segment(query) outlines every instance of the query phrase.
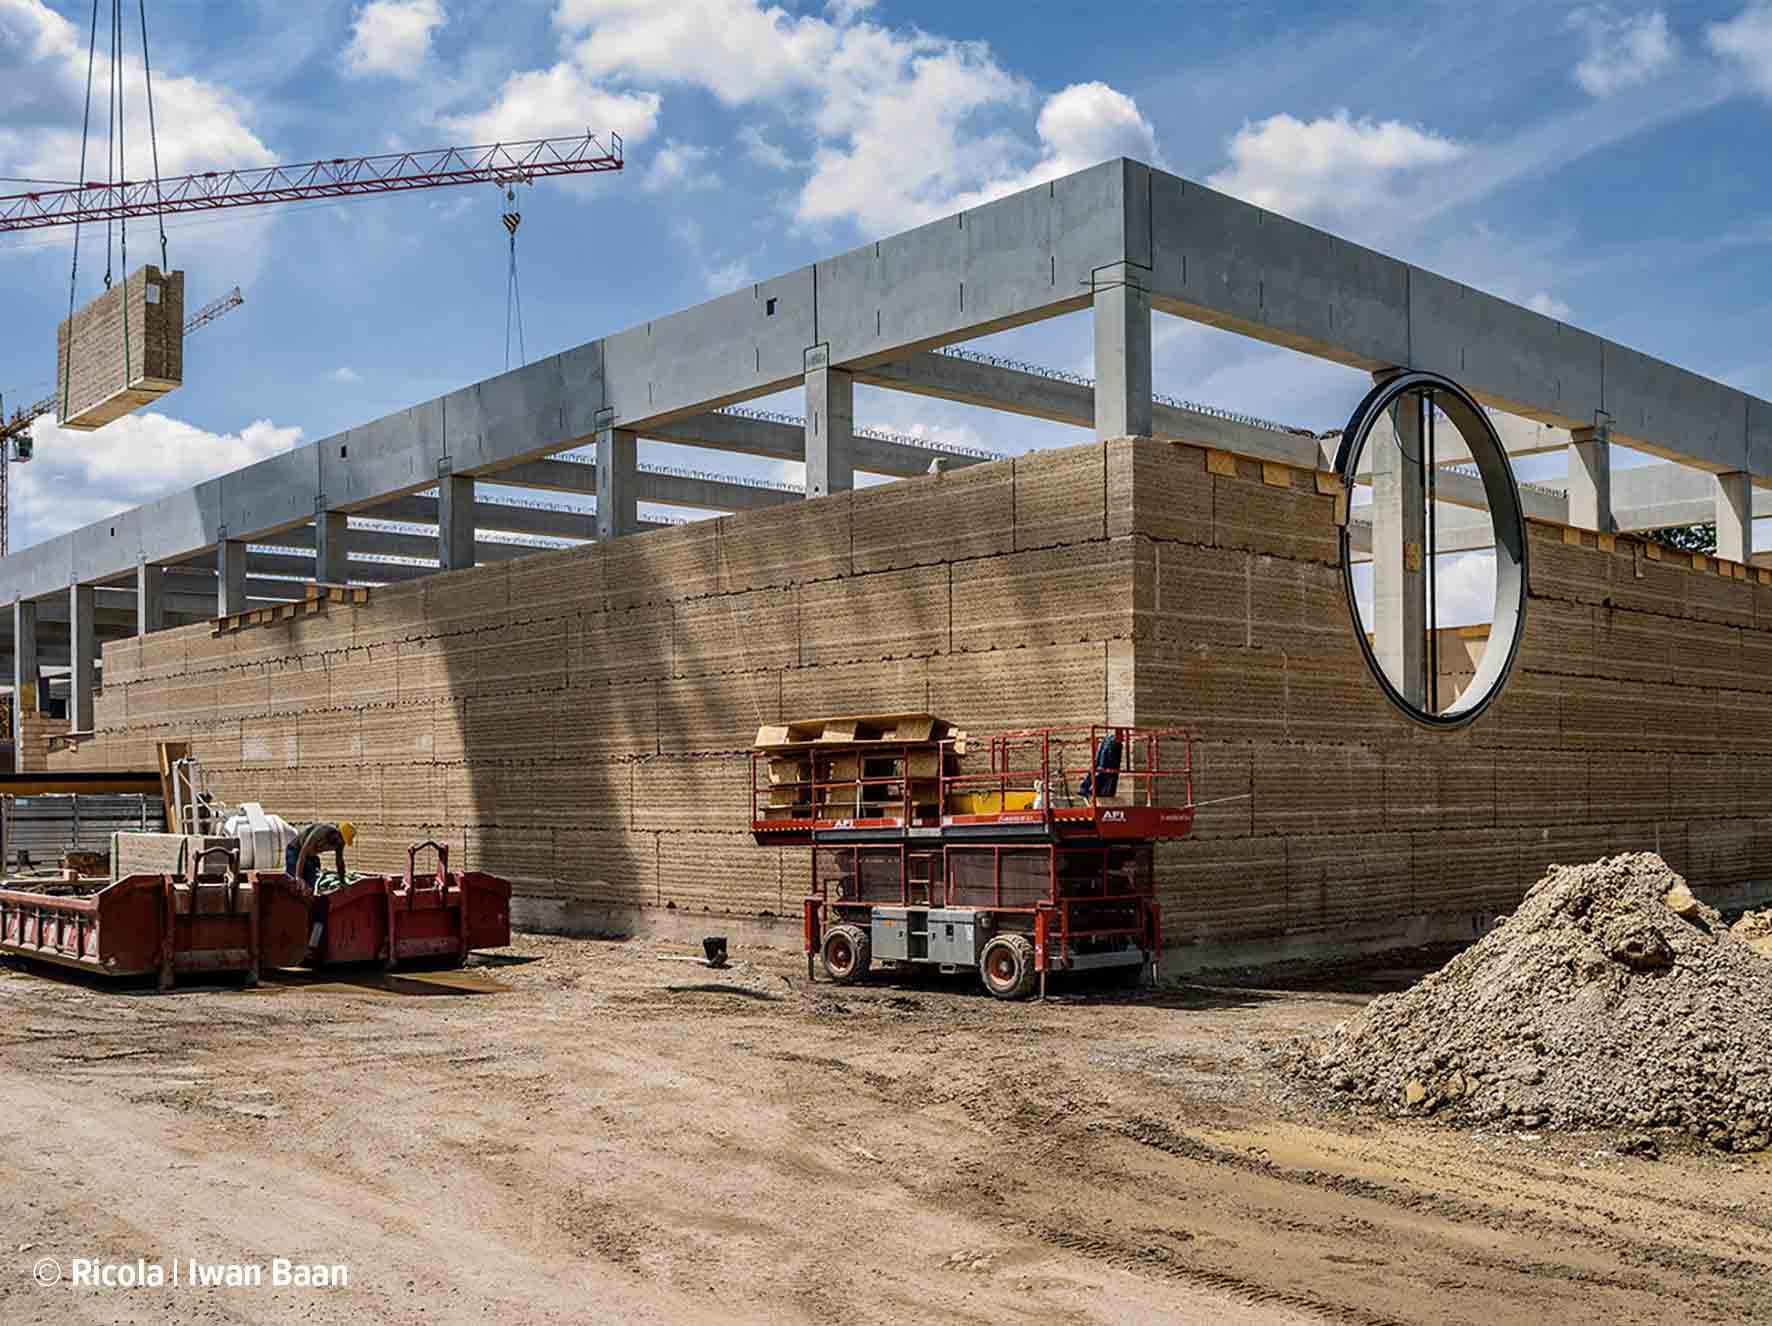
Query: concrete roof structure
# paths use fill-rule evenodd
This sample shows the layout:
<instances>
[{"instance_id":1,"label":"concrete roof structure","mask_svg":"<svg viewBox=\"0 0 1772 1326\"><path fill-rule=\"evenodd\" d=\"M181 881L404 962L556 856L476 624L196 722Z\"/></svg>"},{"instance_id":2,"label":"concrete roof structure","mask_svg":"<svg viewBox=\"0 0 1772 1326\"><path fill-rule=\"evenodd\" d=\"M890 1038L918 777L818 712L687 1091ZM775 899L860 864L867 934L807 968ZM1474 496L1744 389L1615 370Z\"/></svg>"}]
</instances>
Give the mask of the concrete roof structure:
<instances>
[{"instance_id":1,"label":"concrete roof structure","mask_svg":"<svg viewBox=\"0 0 1772 1326\"><path fill-rule=\"evenodd\" d=\"M852 390L856 381L1093 427L1098 436L1171 435L1264 459L1321 467L1326 445L1307 433L1167 401L1152 392L1151 312L1207 323L1373 373L1418 368L1451 377L1486 405L1544 426L1525 428L1520 449L1586 448L1569 497L1539 501L1537 514L1612 524L1612 496L1633 511L1722 512L1726 555L1751 555L1749 484L1772 484L1772 403L1561 322L1146 165L1119 158L573 348L0 558L0 600L14 603L14 638L32 628L34 600L65 596L76 619L95 586L135 582L143 632L165 624L162 567L213 563L218 613L246 605L247 543L314 547L314 577L333 582L351 577L349 515L436 523L436 563L449 570L484 557L476 529L500 527L476 493L477 480L595 496L594 536L609 539L640 529L639 500L725 511L794 500L795 493L708 477L649 473L636 463L639 437L806 462L808 497L851 487L856 470L898 476L978 457L855 428ZM933 351L992 332L1093 308L1097 378L1092 382ZM1701 493L1669 466L1664 479L1624 479L1608 494L1607 439L1719 476ZM725 408L803 384L807 400L804 423ZM93 654L75 621L76 727L88 713ZM585 515L562 513L533 531L586 536ZM550 458L594 443L595 465Z\"/></svg>"}]
</instances>

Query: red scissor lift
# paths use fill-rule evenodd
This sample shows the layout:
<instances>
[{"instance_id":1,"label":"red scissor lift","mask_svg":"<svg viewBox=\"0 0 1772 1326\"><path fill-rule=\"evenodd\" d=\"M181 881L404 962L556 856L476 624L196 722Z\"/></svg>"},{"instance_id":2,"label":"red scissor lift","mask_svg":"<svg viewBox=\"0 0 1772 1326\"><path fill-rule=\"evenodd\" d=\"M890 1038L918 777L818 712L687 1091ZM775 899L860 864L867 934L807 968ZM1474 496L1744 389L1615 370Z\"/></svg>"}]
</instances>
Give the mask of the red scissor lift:
<instances>
[{"instance_id":1,"label":"red scissor lift","mask_svg":"<svg viewBox=\"0 0 1772 1326\"><path fill-rule=\"evenodd\" d=\"M860 979L876 960L896 966L976 967L992 995L1024 997L1052 971L1116 968L1155 975L1162 945L1153 863L1155 841L1188 836L1194 820L1190 741L1183 730L1096 725L1015 730L982 737L960 735L923 741L799 742L760 747L752 754L753 832L760 844L811 846L813 873L803 912L809 973L815 956L838 984Z\"/></svg>"}]
</instances>

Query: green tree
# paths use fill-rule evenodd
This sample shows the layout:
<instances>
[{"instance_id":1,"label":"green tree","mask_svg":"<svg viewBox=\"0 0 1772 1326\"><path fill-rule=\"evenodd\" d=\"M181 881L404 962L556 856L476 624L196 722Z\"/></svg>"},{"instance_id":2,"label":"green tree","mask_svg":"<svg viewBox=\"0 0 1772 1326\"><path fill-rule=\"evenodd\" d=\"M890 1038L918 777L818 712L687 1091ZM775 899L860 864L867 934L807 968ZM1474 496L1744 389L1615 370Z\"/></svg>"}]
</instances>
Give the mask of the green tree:
<instances>
[{"instance_id":1,"label":"green tree","mask_svg":"<svg viewBox=\"0 0 1772 1326\"><path fill-rule=\"evenodd\" d=\"M1670 527L1642 532L1643 537L1667 547L1680 551L1715 555L1717 546L1717 527L1714 523Z\"/></svg>"}]
</instances>

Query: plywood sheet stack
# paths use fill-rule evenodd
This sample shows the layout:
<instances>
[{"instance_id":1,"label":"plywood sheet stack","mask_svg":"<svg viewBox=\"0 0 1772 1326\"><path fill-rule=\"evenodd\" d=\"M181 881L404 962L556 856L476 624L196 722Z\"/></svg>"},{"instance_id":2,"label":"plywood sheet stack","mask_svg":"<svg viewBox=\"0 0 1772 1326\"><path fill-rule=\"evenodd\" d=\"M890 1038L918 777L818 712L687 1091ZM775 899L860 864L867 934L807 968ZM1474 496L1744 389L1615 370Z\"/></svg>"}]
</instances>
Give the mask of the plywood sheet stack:
<instances>
[{"instance_id":1,"label":"plywood sheet stack","mask_svg":"<svg viewBox=\"0 0 1772 1326\"><path fill-rule=\"evenodd\" d=\"M59 325L57 347L59 422L63 428L91 431L152 402L182 384L182 345L184 318L184 272L163 272L146 265L77 311Z\"/></svg>"}]
</instances>

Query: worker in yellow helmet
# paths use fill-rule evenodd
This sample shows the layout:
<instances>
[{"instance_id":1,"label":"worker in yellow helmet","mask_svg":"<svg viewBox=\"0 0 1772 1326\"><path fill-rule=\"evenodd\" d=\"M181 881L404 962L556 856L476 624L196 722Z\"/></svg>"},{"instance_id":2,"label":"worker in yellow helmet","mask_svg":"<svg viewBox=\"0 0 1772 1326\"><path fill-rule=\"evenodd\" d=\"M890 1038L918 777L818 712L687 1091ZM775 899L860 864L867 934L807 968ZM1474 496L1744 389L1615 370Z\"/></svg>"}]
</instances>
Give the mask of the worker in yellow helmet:
<instances>
[{"instance_id":1,"label":"worker in yellow helmet","mask_svg":"<svg viewBox=\"0 0 1772 1326\"><path fill-rule=\"evenodd\" d=\"M318 877L322 853L333 852L336 873L341 883L346 877L344 852L355 840L355 825L348 820L338 824L318 823L307 826L287 849L286 862L288 873L311 887Z\"/></svg>"},{"instance_id":2,"label":"worker in yellow helmet","mask_svg":"<svg viewBox=\"0 0 1772 1326\"><path fill-rule=\"evenodd\" d=\"M307 826L287 849L288 873L313 890L318 881L321 854L329 851L334 854L334 866L339 888L348 880L343 850L354 842L356 830L353 822L343 821L337 824L318 823ZM312 964L323 960L326 926L329 916L330 894L316 892L312 900L309 948L306 961Z\"/></svg>"}]
</instances>

